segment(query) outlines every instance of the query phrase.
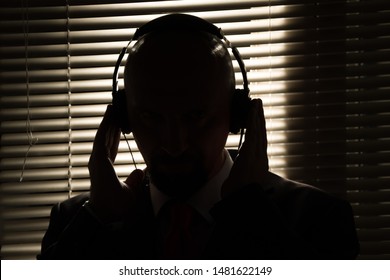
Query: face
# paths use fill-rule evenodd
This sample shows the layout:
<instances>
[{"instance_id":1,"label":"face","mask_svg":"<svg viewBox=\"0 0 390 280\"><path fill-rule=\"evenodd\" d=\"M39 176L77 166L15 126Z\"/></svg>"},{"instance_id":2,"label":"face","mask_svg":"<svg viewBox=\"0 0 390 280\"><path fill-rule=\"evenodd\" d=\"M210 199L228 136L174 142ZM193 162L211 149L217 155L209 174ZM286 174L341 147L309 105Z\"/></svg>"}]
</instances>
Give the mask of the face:
<instances>
[{"instance_id":1,"label":"face","mask_svg":"<svg viewBox=\"0 0 390 280\"><path fill-rule=\"evenodd\" d=\"M166 42L159 42L158 38L145 43L131 61L131 65L126 73L126 86L129 117L136 142L145 160L153 182L159 189L170 196L184 198L195 192L222 167L224 160L223 150L229 131L230 99L231 83L220 62L203 42L198 42L192 38L179 38L175 36Z\"/></svg>"}]
</instances>

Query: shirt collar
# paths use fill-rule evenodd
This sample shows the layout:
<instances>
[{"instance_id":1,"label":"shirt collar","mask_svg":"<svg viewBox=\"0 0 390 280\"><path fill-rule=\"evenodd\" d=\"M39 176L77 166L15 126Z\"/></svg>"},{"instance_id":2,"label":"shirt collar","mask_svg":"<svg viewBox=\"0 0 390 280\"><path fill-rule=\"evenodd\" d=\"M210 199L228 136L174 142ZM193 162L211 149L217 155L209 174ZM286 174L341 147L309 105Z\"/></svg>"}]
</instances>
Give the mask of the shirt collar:
<instances>
[{"instance_id":1,"label":"shirt collar","mask_svg":"<svg viewBox=\"0 0 390 280\"><path fill-rule=\"evenodd\" d=\"M219 172L213 177L198 191L192 196L188 199L187 203L196 209L205 219L211 223L213 222L212 216L209 214L209 210L218 202L221 200L221 189L222 185L227 178L233 165L233 161L230 156L226 149L224 150L225 160L223 165ZM155 215L157 215L162 206L171 198L157 189L155 185L151 183L150 186L150 192L153 208Z\"/></svg>"}]
</instances>

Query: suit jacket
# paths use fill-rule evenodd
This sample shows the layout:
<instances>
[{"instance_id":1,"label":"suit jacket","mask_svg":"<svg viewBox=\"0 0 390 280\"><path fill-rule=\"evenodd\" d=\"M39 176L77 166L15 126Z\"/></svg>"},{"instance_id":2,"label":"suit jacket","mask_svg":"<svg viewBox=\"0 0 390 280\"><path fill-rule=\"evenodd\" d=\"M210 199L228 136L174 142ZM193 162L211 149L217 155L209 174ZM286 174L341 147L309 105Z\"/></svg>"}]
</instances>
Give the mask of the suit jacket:
<instances>
[{"instance_id":1,"label":"suit jacket","mask_svg":"<svg viewBox=\"0 0 390 280\"><path fill-rule=\"evenodd\" d=\"M213 231L201 258L206 259L353 259L358 255L359 247L351 206L345 201L330 195L316 188L279 177L270 172L266 183L262 186L255 184L247 186L216 204L210 212L216 222ZM85 194L74 197L56 205L52 209L49 227L42 241L42 250L37 259L161 259L161 234L152 207L148 188L144 188L144 198L147 202L143 210L138 213L136 223L118 225L101 225L83 206L89 195Z\"/></svg>"}]
</instances>

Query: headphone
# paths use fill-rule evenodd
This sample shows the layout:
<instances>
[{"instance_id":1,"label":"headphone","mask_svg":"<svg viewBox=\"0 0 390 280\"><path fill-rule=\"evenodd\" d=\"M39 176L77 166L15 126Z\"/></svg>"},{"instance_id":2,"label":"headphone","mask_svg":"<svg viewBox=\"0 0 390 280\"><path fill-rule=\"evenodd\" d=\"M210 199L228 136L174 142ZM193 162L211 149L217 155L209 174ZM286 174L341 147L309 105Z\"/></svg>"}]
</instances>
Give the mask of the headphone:
<instances>
[{"instance_id":1,"label":"headphone","mask_svg":"<svg viewBox=\"0 0 390 280\"><path fill-rule=\"evenodd\" d=\"M118 85L118 74L121 63L128 48L132 42L151 32L156 32L168 30L199 31L208 33L217 37L223 41L231 49L234 56L239 65L243 80L243 89L235 89L233 95L231 106L230 132L237 134L241 129L241 140L243 135L243 131L246 126L250 104L249 90L247 76L244 63L238 51L226 38L222 32L222 30L209 22L200 18L191 15L183 14L170 14L155 19L138 28L127 46L122 49L116 63L113 76L112 93L112 103L116 118L124 135L131 132L131 126L128 120L127 110L126 95L124 89L119 90Z\"/></svg>"}]
</instances>

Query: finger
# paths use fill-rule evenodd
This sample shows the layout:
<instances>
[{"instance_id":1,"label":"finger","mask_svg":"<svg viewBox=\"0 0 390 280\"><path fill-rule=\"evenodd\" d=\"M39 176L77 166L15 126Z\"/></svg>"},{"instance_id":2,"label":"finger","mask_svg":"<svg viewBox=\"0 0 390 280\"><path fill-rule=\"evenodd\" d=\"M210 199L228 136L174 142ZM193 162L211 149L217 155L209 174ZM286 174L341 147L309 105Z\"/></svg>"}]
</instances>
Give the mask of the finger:
<instances>
[{"instance_id":1,"label":"finger","mask_svg":"<svg viewBox=\"0 0 390 280\"><path fill-rule=\"evenodd\" d=\"M94 142L100 145L105 145L106 143L106 136L108 132L111 125L111 119L113 114L112 109L113 111L113 107L110 105L108 105L104 115L100 124L97 131Z\"/></svg>"},{"instance_id":2,"label":"finger","mask_svg":"<svg viewBox=\"0 0 390 280\"><path fill-rule=\"evenodd\" d=\"M141 192L142 187L145 176L145 174L142 170L138 169L135 169L127 178L124 182L125 188L136 196Z\"/></svg>"},{"instance_id":3,"label":"finger","mask_svg":"<svg viewBox=\"0 0 390 280\"><path fill-rule=\"evenodd\" d=\"M144 180L144 176L145 176L143 171L139 169L135 169L127 178L125 181L125 184L129 187L136 187L142 184L143 180Z\"/></svg>"},{"instance_id":4,"label":"finger","mask_svg":"<svg viewBox=\"0 0 390 280\"><path fill-rule=\"evenodd\" d=\"M266 126L264 114L263 105L261 99L252 100L250 115L246 132L245 136L245 140L243 144L240 152L241 156L245 156L247 160L250 160L254 162L260 160L261 166L267 170L268 170L267 142Z\"/></svg>"},{"instance_id":5,"label":"finger","mask_svg":"<svg viewBox=\"0 0 390 280\"><path fill-rule=\"evenodd\" d=\"M258 152L256 148L258 147L259 139L259 127L258 112L259 103L257 99L255 99L251 101L251 103L249 115L247 127L245 135L245 140L242 146L240 153L242 154L243 152L252 153Z\"/></svg>"},{"instance_id":6,"label":"finger","mask_svg":"<svg viewBox=\"0 0 390 280\"><path fill-rule=\"evenodd\" d=\"M93 190L103 189L109 186L116 188L120 188L120 183L115 171L113 164L119 144L120 130L115 127L115 122L113 118L112 106L109 105L101 122L97 131L93 145L93 147L88 166L92 187L91 194Z\"/></svg>"},{"instance_id":7,"label":"finger","mask_svg":"<svg viewBox=\"0 0 390 280\"><path fill-rule=\"evenodd\" d=\"M258 113L257 121L258 119L259 132L259 136L260 148L261 146L260 152L264 166L264 167L268 172L269 168L269 164L267 151L268 145L267 136L266 123L265 118L263 105L261 100L259 100L257 115Z\"/></svg>"},{"instance_id":8,"label":"finger","mask_svg":"<svg viewBox=\"0 0 390 280\"><path fill-rule=\"evenodd\" d=\"M101 124L100 124L95 137L93 148L93 154L98 157L108 157L113 162L116 156L120 139L120 129L114 119L113 108L111 105L109 105L102 120Z\"/></svg>"},{"instance_id":9,"label":"finger","mask_svg":"<svg viewBox=\"0 0 390 280\"><path fill-rule=\"evenodd\" d=\"M119 127L116 124L112 123L110 124L112 124L109 129L108 133L106 135L107 139L106 140L106 147L108 151L108 156L112 162L114 162L118 152L119 145L120 139L120 135L121 131Z\"/></svg>"},{"instance_id":10,"label":"finger","mask_svg":"<svg viewBox=\"0 0 390 280\"><path fill-rule=\"evenodd\" d=\"M259 140L261 144L262 148L262 152L263 150L266 154L267 148L267 142L266 123L265 119L264 110L263 104L261 99L258 99L257 110L257 123L259 135Z\"/></svg>"}]
</instances>

